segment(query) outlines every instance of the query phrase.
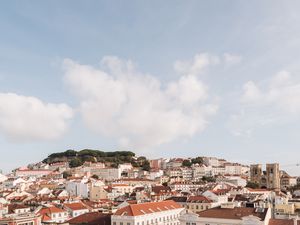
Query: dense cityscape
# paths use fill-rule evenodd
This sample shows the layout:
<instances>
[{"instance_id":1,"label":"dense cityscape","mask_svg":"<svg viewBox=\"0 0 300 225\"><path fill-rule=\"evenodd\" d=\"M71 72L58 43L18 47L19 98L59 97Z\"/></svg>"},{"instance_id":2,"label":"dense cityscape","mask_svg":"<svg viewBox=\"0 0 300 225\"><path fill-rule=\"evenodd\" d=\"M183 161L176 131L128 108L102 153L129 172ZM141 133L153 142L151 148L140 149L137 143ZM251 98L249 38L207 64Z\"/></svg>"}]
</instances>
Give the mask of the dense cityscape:
<instances>
[{"instance_id":1,"label":"dense cityscape","mask_svg":"<svg viewBox=\"0 0 300 225\"><path fill-rule=\"evenodd\" d=\"M279 163L244 165L215 157L171 158L148 159L143 156L137 156L132 152L125 151L107 152L95 150L86 149L79 151L69 150L59 153L53 153L40 162L17 168L7 175L0 175L0 225L56 225L60 224L69 225L87 224L92 225L192 225L236 224L247 225L258 225L262 224L271 225L296 224L300 210L300 178L291 176L280 168Z\"/></svg>"},{"instance_id":2,"label":"dense cityscape","mask_svg":"<svg viewBox=\"0 0 300 225\"><path fill-rule=\"evenodd\" d=\"M300 225L300 162L299 158L300 136L300 1L294 0L147 0L1 0L0 5L0 225Z\"/></svg>"}]
</instances>

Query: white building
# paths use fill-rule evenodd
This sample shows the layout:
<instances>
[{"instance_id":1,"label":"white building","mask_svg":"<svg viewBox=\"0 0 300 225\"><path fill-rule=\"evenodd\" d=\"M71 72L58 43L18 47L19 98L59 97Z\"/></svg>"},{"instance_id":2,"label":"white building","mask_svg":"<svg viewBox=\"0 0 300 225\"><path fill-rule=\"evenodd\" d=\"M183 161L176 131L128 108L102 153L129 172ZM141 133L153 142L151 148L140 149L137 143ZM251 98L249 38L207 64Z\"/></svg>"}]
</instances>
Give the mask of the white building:
<instances>
[{"instance_id":1,"label":"white building","mask_svg":"<svg viewBox=\"0 0 300 225\"><path fill-rule=\"evenodd\" d=\"M72 196L76 197L76 196L84 198L88 198L89 194L89 188L88 184L82 181L70 181L66 183L66 192L67 190L71 197Z\"/></svg>"},{"instance_id":2,"label":"white building","mask_svg":"<svg viewBox=\"0 0 300 225\"><path fill-rule=\"evenodd\" d=\"M134 204L128 205L122 208L117 210L115 214L111 218L111 225L148 225L152 224L159 225L179 225L179 218L181 214L184 210L184 208L172 200L157 202L144 203L140 204Z\"/></svg>"},{"instance_id":3,"label":"white building","mask_svg":"<svg viewBox=\"0 0 300 225\"><path fill-rule=\"evenodd\" d=\"M198 165L194 166L194 164L192 168L193 170L193 178L194 180L198 180L205 176L212 176L212 167L210 166L202 165Z\"/></svg>"},{"instance_id":4,"label":"white building","mask_svg":"<svg viewBox=\"0 0 300 225\"><path fill-rule=\"evenodd\" d=\"M68 211L71 217L76 217L78 216L86 213L89 212L89 209L84 205L80 202L75 202L73 203L66 203L64 204L64 208Z\"/></svg>"},{"instance_id":5,"label":"white building","mask_svg":"<svg viewBox=\"0 0 300 225\"><path fill-rule=\"evenodd\" d=\"M210 199L215 202L220 204L225 203L229 202L228 201L228 196L226 191L221 189L219 190L209 190L205 191L202 195Z\"/></svg>"},{"instance_id":6,"label":"white building","mask_svg":"<svg viewBox=\"0 0 300 225\"><path fill-rule=\"evenodd\" d=\"M69 217L68 212L65 210L59 208L55 206L51 206L49 207L45 207L39 210L38 211L37 213L41 215L42 222L43 224L48 223L62 223L66 221Z\"/></svg>"},{"instance_id":7,"label":"white building","mask_svg":"<svg viewBox=\"0 0 300 225\"><path fill-rule=\"evenodd\" d=\"M95 170L93 174L97 175L98 177L104 180L113 180L120 179L121 177L121 169L119 168L102 168L100 169L96 171Z\"/></svg>"},{"instance_id":8,"label":"white building","mask_svg":"<svg viewBox=\"0 0 300 225\"><path fill-rule=\"evenodd\" d=\"M215 157L203 157L203 160L206 165L209 166L217 167L220 166L219 159Z\"/></svg>"}]
</instances>

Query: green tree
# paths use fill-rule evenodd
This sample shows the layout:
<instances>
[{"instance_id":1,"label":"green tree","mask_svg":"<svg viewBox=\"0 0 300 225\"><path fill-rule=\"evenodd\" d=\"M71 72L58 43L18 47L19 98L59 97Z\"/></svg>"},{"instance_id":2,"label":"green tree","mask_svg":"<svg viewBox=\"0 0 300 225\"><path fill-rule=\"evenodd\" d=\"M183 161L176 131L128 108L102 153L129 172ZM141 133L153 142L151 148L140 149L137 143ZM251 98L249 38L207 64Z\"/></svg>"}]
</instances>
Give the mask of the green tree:
<instances>
[{"instance_id":1,"label":"green tree","mask_svg":"<svg viewBox=\"0 0 300 225\"><path fill-rule=\"evenodd\" d=\"M209 182L216 182L216 179L214 177L210 176L203 176L202 179L202 181Z\"/></svg>"},{"instance_id":2,"label":"green tree","mask_svg":"<svg viewBox=\"0 0 300 225\"><path fill-rule=\"evenodd\" d=\"M201 157L197 157L195 158L194 158L191 160L192 164L203 164L203 158Z\"/></svg>"},{"instance_id":3,"label":"green tree","mask_svg":"<svg viewBox=\"0 0 300 225\"><path fill-rule=\"evenodd\" d=\"M143 162L142 166L142 170L146 171L150 171L151 167L150 166L150 162L147 160Z\"/></svg>"},{"instance_id":4,"label":"green tree","mask_svg":"<svg viewBox=\"0 0 300 225\"><path fill-rule=\"evenodd\" d=\"M98 175L94 174L90 177L94 179L99 179Z\"/></svg>"},{"instance_id":5,"label":"green tree","mask_svg":"<svg viewBox=\"0 0 300 225\"><path fill-rule=\"evenodd\" d=\"M74 158L70 161L69 166L72 168L77 167L82 165L83 163L81 159L79 158Z\"/></svg>"},{"instance_id":6,"label":"green tree","mask_svg":"<svg viewBox=\"0 0 300 225\"><path fill-rule=\"evenodd\" d=\"M248 181L246 187L253 188L251 189L255 189L259 188L259 184L255 182Z\"/></svg>"},{"instance_id":7,"label":"green tree","mask_svg":"<svg viewBox=\"0 0 300 225\"><path fill-rule=\"evenodd\" d=\"M63 174L63 178L67 179L67 178L71 176L71 173L68 171L64 171Z\"/></svg>"},{"instance_id":8,"label":"green tree","mask_svg":"<svg viewBox=\"0 0 300 225\"><path fill-rule=\"evenodd\" d=\"M191 161L189 160L185 160L182 162L182 166L185 167L191 167L192 165Z\"/></svg>"}]
</instances>

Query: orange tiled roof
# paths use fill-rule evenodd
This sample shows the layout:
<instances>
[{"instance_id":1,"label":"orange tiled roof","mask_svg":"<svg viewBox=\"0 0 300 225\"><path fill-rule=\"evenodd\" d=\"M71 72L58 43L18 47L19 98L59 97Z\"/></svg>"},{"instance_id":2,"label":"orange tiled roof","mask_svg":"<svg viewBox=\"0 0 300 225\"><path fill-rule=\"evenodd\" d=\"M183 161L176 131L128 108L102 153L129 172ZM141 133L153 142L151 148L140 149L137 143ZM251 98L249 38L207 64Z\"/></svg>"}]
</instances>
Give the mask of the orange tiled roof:
<instances>
[{"instance_id":1,"label":"orange tiled roof","mask_svg":"<svg viewBox=\"0 0 300 225\"><path fill-rule=\"evenodd\" d=\"M65 203L64 206L74 211L75 210L83 210L88 208L84 205L84 204L80 202L75 202L77 203Z\"/></svg>"},{"instance_id":2,"label":"orange tiled roof","mask_svg":"<svg viewBox=\"0 0 300 225\"><path fill-rule=\"evenodd\" d=\"M255 216L259 218L263 221L265 218L267 211L267 209L265 209L261 212L257 212L255 208L238 207L236 208L230 209L232 208L223 208L217 207L219 208L214 208L203 211L198 213L198 214L200 217L209 218L215 218L230 219L241 220L241 218L247 216L251 215Z\"/></svg>"},{"instance_id":3,"label":"orange tiled roof","mask_svg":"<svg viewBox=\"0 0 300 225\"><path fill-rule=\"evenodd\" d=\"M293 219L270 219L269 224L267 225L294 225L294 223ZM300 225L300 221L297 221L297 225Z\"/></svg>"},{"instance_id":4,"label":"orange tiled roof","mask_svg":"<svg viewBox=\"0 0 300 225\"><path fill-rule=\"evenodd\" d=\"M131 204L116 211L117 212L113 215L126 216L136 216L154 213L157 212L165 211L182 208L181 206L172 200L169 200L160 202L155 202L136 204Z\"/></svg>"}]
</instances>

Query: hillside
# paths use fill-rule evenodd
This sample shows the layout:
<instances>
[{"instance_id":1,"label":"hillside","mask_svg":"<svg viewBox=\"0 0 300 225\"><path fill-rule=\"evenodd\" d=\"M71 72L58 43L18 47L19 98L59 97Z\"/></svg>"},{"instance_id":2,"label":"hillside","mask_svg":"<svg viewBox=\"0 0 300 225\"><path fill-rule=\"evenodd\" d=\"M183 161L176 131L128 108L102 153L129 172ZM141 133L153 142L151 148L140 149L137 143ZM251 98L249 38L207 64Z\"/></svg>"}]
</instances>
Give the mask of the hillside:
<instances>
[{"instance_id":1,"label":"hillside","mask_svg":"<svg viewBox=\"0 0 300 225\"><path fill-rule=\"evenodd\" d=\"M122 151L106 152L98 150L88 149L84 149L79 151L72 150L68 150L63 152L53 153L42 161L49 164L56 162L69 162L70 167L76 167L80 166L85 162L101 162L107 164L111 166L116 167L120 164L125 163L130 163L136 167L143 167L147 171L149 167L149 161L144 157L140 157L136 158L134 153L130 151Z\"/></svg>"}]
</instances>

